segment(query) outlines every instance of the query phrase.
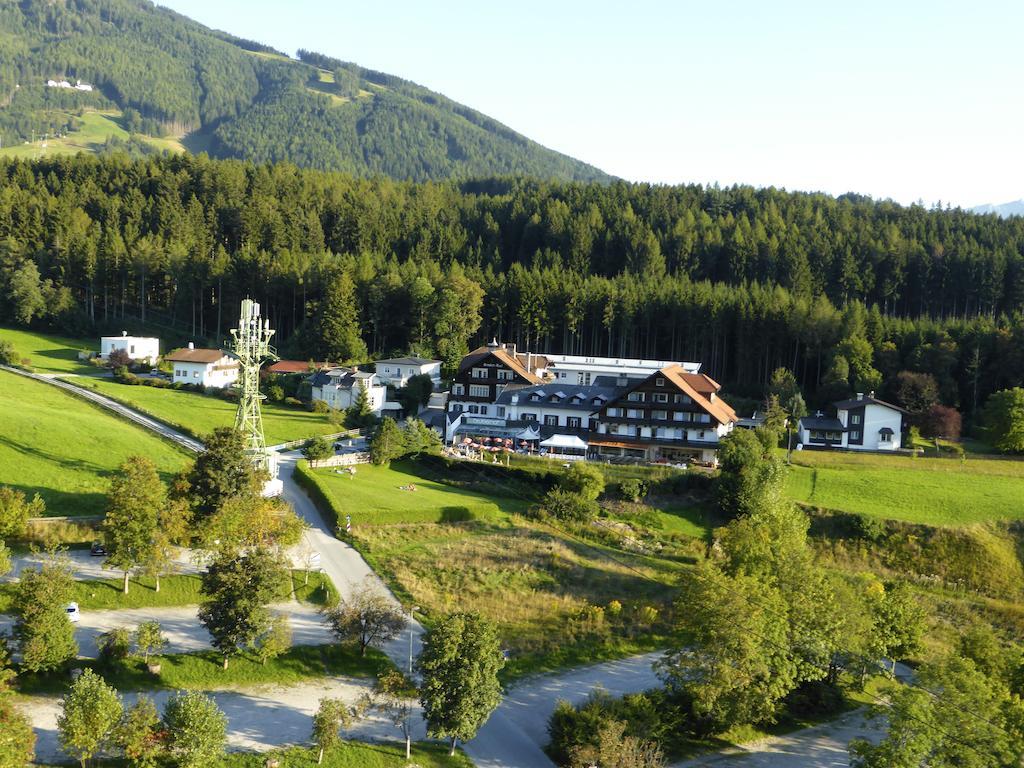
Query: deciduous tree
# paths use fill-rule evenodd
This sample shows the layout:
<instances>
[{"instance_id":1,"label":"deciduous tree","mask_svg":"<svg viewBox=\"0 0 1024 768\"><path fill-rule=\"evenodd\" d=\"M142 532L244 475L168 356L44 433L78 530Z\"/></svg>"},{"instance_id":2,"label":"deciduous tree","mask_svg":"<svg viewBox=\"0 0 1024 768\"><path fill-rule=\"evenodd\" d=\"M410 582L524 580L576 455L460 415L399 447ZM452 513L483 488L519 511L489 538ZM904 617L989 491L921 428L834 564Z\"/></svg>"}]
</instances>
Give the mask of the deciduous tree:
<instances>
[{"instance_id":1,"label":"deciduous tree","mask_svg":"<svg viewBox=\"0 0 1024 768\"><path fill-rule=\"evenodd\" d=\"M984 410L983 421L988 439L996 450L1005 453L1024 453L1024 388L1016 387L994 393L987 401Z\"/></svg>"},{"instance_id":2,"label":"deciduous tree","mask_svg":"<svg viewBox=\"0 0 1024 768\"><path fill-rule=\"evenodd\" d=\"M459 613L448 616L426 632L423 641L423 649L417 660L417 668L421 675L420 698L428 728L428 734L437 738L449 738L453 755L459 740L471 740L500 702L502 690L497 675L505 663L496 629L492 623L475 614Z\"/></svg>"},{"instance_id":3,"label":"deciduous tree","mask_svg":"<svg viewBox=\"0 0 1024 768\"><path fill-rule=\"evenodd\" d=\"M350 598L340 600L337 606L325 608L321 611L335 636L343 643L351 643L357 645L361 655L365 656L366 648L371 645L385 643L397 636L405 628L407 621L399 607L373 583L372 577L368 577Z\"/></svg>"},{"instance_id":4,"label":"deciduous tree","mask_svg":"<svg viewBox=\"0 0 1024 768\"><path fill-rule=\"evenodd\" d=\"M64 751L78 760L83 768L92 757L104 749L111 741L122 714L123 708L118 692L90 669L86 669L72 684L68 693L63 697L57 723L58 738Z\"/></svg>"},{"instance_id":5,"label":"deciduous tree","mask_svg":"<svg viewBox=\"0 0 1024 768\"><path fill-rule=\"evenodd\" d=\"M363 709L359 706L351 706L341 699L331 698L324 698L320 700L318 709L313 717L312 738L319 750L317 764L321 764L325 753L337 747L341 742L341 730L350 728L363 716Z\"/></svg>"},{"instance_id":6,"label":"deciduous tree","mask_svg":"<svg viewBox=\"0 0 1024 768\"><path fill-rule=\"evenodd\" d=\"M45 516L45 504L38 494L34 495L31 501L27 500L26 496L22 491L6 486L0 486L0 538L5 539L24 535L29 518Z\"/></svg>"},{"instance_id":7,"label":"deciduous tree","mask_svg":"<svg viewBox=\"0 0 1024 768\"><path fill-rule=\"evenodd\" d=\"M63 559L50 559L38 569L30 569L22 572L16 591L14 606L16 617L14 632L22 657L22 667L28 671L36 672L56 669L77 655L78 649L74 637L74 627L68 619L66 608L73 594L74 584L68 564Z\"/></svg>"},{"instance_id":8,"label":"deciduous tree","mask_svg":"<svg viewBox=\"0 0 1024 768\"><path fill-rule=\"evenodd\" d=\"M203 693L190 691L177 693L169 699L164 709L162 720L168 739L167 746L175 764L181 768L206 768L219 764L225 752L226 743L227 719L213 699Z\"/></svg>"},{"instance_id":9,"label":"deciduous tree","mask_svg":"<svg viewBox=\"0 0 1024 768\"><path fill-rule=\"evenodd\" d=\"M126 461L112 479L107 497L107 510L102 525L103 536L107 551L106 564L124 571L123 590L126 595L129 590L129 575L133 569L142 566L154 557L153 546L159 511L166 502L166 492L152 461L144 456L133 456Z\"/></svg>"},{"instance_id":10,"label":"deciduous tree","mask_svg":"<svg viewBox=\"0 0 1024 768\"><path fill-rule=\"evenodd\" d=\"M160 732L161 722L156 706L148 696L140 694L133 705L126 710L114 733L114 741L123 753L128 765L134 768L154 768L163 749Z\"/></svg>"}]
</instances>

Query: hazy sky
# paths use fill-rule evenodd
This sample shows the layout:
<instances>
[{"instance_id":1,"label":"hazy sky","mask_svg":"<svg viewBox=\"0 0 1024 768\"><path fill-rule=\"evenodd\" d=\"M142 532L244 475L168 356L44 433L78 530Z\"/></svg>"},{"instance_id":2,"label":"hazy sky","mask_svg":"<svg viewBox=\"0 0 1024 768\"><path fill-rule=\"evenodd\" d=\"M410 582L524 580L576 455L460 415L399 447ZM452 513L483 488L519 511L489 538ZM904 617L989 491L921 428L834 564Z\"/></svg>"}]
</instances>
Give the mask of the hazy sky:
<instances>
[{"instance_id":1,"label":"hazy sky","mask_svg":"<svg viewBox=\"0 0 1024 768\"><path fill-rule=\"evenodd\" d=\"M348 0L161 0L164 4L205 24L266 43L293 55L301 47L408 78L494 117L543 144L630 180L766 185L839 194L852 191L903 202L940 200L966 206L1024 198L1024 101L1022 97L1024 2L867 1L849 2L669 2L570 0L352 2Z\"/></svg>"}]
</instances>

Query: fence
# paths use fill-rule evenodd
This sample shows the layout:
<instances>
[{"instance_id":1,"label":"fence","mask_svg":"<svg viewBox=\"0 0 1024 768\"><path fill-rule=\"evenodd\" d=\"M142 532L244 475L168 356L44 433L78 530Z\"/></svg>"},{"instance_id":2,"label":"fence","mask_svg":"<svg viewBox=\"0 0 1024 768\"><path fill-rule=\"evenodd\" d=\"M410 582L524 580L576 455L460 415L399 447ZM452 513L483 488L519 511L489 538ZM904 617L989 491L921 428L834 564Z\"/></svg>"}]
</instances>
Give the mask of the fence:
<instances>
[{"instance_id":1,"label":"fence","mask_svg":"<svg viewBox=\"0 0 1024 768\"><path fill-rule=\"evenodd\" d=\"M310 462L312 468L318 469L323 468L341 466L351 466L359 464L366 464L370 463L370 454L367 452L352 452L350 453L344 453L332 456L326 459Z\"/></svg>"}]
</instances>

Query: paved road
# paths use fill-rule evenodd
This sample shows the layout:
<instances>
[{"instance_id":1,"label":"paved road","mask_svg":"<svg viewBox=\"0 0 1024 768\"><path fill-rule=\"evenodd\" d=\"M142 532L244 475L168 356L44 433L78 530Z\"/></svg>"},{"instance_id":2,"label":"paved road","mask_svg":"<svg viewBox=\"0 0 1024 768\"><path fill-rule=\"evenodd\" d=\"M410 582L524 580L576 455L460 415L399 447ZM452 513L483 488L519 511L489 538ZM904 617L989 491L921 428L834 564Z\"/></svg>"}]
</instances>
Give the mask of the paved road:
<instances>
[{"instance_id":1,"label":"paved road","mask_svg":"<svg viewBox=\"0 0 1024 768\"><path fill-rule=\"evenodd\" d=\"M322 697L341 698L352 703L369 690L370 682L343 678L328 678L312 682L287 686L263 686L243 691L218 691L210 694L228 717L228 740L230 749L264 751L278 746L309 743L312 717ZM36 697L22 704L23 711L31 717L37 735L36 758L38 762L57 762L66 760L57 740L56 723L59 712L59 699L55 697ZM374 713L346 734L362 740L393 740L401 738L401 732L389 721ZM148 694L161 711L171 692L158 691ZM422 739L426 732L418 717L413 727L414 738ZM137 698L137 694L124 694L125 706L131 706Z\"/></svg>"},{"instance_id":2,"label":"paved road","mask_svg":"<svg viewBox=\"0 0 1024 768\"><path fill-rule=\"evenodd\" d=\"M881 736L880 723L866 720L865 711L861 710L844 716L830 723L796 732L788 735L769 739L724 753L717 753L675 764L672 768L791 768L795 766L811 768L849 768L848 744L856 738L866 738L876 743Z\"/></svg>"},{"instance_id":3,"label":"paved road","mask_svg":"<svg viewBox=\"0 0 1024 768\"><path fill-rule=\"evenodd\" d=\"M123 571L103 568L104 556L91 556L88 550L68 550L64 554L69 561L72 575L76 580L123 579ZM26 569L36 569L50 558L46 553L27 553L12 557L12 569L7 577L16 578ZM175 574L198 574L203 568L193 561L191 550L182 549L175 555L172 571Z\"/></svg>"},{"instance_id":4,"label":"paved road","mask_svg":"<svg viewBox=\"0 0 1024 768\"><path fill-rule=\"evenodd\" d=\"M133 629L146 620L156 620L160 623L168 643L164 653L182 653L210 649L210 636L197 619L197 606L174 608L152 608L94 611L83 611L75 632L81 656L94 659L97 655L96 637L103 632L122 627ZM274 612L288 615L293 633L293 645L318 645L333 642L333 638L314 607L296 602L289 602L270 606ZM14 623L10 617L0 616L0 632L9 630Z\"/></svg>"},{"instance_id":5,"label":"paved road","mask_svg":"<svg viewBox=\"0 0 1024 768\"><path fill-rule=\"evenodd\" d=\"M529 679L511 689L476 738L464 745L465 751L479 768L552 768L553 764L542 750L548 739L547 728L548 720L558 700L564 699L574 703L582 701L596 688L601 687L615 695L642 691L660 684L651 666L661 656L658 652L575 670L562 674Z\"/></svg>"}]
</instances>

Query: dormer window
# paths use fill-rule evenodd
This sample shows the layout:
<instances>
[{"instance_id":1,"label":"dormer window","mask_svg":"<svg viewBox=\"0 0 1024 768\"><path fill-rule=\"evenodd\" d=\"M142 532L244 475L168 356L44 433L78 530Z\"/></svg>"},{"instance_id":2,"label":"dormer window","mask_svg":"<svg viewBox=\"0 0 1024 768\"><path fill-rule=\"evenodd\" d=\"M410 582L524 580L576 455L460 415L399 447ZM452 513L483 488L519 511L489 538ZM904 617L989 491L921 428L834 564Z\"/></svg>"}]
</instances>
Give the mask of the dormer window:
<instances>
[{"instance_id":1,"label":"dormer window","mask_svg":"<svg viewBox=\"0 0 1024 768\"><path fill-rule=\"evenodd\" d=\"M536 393L532 393L530 397L530 401L533 402L538 402L542 399L540 394Z\"/></svg>"}]
</instances>

